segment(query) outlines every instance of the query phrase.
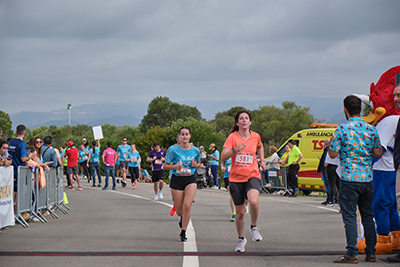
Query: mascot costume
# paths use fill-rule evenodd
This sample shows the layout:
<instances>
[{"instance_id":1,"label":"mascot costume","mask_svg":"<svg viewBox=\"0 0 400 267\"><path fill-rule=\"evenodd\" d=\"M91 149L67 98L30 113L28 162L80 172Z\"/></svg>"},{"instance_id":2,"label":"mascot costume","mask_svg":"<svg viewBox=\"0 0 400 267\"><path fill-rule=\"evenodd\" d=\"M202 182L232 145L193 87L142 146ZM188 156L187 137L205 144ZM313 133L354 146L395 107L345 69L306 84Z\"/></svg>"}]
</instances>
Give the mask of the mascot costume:
<instances>
[{"instance_id":1,"label":"mascot costume","mask_svg":"<svg viewBox=\"0 0 400 267\"><path fill-rule=\"evenodd\" d=\"M380 78L376 85L373 82L370 87L370 94L368 104L372 102L373 108L371 113L362 119L371 124L376 124L383 150L383 154L381 158L376 160L373 166L373 186L374 194L372 207L376 224L377 239L376 254L389 254L394 250L400 249L400 221L396 196L396 170L393 161L393 157L394 137L399 119L399 110L395 108L393 93L395 86L395 78L396 74L400 73L400 66L396 66L385 72ZM358 243L358 248L359 252L364 253L365 245L365 240L362 238Z\"/></svg>"}]
</instances>

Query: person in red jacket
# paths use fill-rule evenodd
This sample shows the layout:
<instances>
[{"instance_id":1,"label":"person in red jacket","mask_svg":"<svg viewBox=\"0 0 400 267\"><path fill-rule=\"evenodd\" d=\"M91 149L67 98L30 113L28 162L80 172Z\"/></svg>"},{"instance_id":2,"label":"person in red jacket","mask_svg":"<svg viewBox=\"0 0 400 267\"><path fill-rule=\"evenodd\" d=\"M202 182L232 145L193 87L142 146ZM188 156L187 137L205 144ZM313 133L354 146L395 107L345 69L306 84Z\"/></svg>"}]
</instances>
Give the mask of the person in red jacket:
<instances>
[{"instance_id":1,"label":"person in red jacket","mask_svg":"<svg viewBox=\"0 0 400 267\"><path fill-rule=\"evenodd\" d=\"M66 172L69 179L71 185L70 190L74 190L73 179L74 175L78 184L78 190L83 190L80 184L78 164L78 155L79 151L73 146L73 142L71 141L70 141L66 143L66 144L69 148L63 157L64 160L64 156L67 156L67 172Z\"/></svg>"}]
</instances>

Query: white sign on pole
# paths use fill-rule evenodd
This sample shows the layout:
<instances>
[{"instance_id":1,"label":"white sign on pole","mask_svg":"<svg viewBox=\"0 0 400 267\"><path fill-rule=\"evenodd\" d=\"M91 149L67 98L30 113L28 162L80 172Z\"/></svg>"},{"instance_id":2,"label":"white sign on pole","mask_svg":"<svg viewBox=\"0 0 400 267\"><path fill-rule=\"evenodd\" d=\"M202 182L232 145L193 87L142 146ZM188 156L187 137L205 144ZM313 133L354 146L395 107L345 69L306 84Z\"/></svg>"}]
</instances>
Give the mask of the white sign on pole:
<instances>
[{"instance_id":1,"label":"white sign on pole","mask_svg":"<svg viewBox=\"0 0 400 267\"><path fill-rule=\"evenodd\" d=\"M95 140L99 139L103 139L103 135L102 128L101 126L95 126L97 127L93 127L93 131L94 137Z\"/></svg>"}]
</instances>

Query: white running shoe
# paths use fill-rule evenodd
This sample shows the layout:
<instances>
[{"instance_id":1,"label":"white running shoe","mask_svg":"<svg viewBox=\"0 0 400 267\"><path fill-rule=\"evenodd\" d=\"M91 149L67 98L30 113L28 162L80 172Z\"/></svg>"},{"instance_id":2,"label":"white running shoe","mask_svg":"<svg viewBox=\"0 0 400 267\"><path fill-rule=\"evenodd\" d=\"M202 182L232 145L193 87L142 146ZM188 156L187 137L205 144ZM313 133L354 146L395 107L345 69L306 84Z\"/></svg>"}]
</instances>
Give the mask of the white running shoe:
<instances>
[{"instance_id":1,"label":"white running shoe","mask_svg":"<svg viewBox=\"0 0 400 267\"><path fill-rule=\"evenodd\" d=\"M245 205L245 213L246 215L249 211L248 207L249 206Z\"/></svg>"},{"instance_id":2,"label":"white running shoe","mask_svg":"<svg viewBox=\"0 0 400 267\"><path fill-rule=\"evenodd\" d=\"M157 201L158 199L158 194L155 194L154 200Z\"/></svg>"},{"instance_id":3,"label":"white running shoe","mask_svg":"<svg viewBox=\"0 0 400 267\"><path fill-rule=\"evenodd\" d=\"M252 235L252 240L255 241L261 241L262 239L262 237L259 232L259 228L255 227L251 229L250 228L250 232Z\"/></svg>"},{"instance_id":4,"label":"white running shoe","mask_svg":"<svg viewBox=\"0 0 400 267\"><path fill-rule=\"evenodd\" d=\"M244 252L245 250L245 246L247 242L246 238L242 239L238 239L238 243L235 249L235 252Z\"/></svg>"},{"instance_id":5,"label":"white running shoe","mask_svg":"<svg viewBox=\"0 0 400 267\"><path fill-rule=\"evenodd\" d=\"M161 189L158 194L158 198L161 199L163 199L163 195Z\"/></svg>"}]
</instances>

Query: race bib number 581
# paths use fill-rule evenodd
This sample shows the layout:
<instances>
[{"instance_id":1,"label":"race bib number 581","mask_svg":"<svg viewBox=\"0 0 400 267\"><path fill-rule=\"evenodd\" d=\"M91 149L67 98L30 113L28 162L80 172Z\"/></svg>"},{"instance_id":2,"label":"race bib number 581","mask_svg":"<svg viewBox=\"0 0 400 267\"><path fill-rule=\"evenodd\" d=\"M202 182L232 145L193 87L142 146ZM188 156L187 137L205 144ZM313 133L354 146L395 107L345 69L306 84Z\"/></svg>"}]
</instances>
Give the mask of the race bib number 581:
<instances>
[{"instance_id":1,"label":"race bib number 581","mask_svg":"<svg viewBox=\"0 0 400 267\"><path fill-rule=\"evenodd\" d=\"M242 166L251 166L253 162L253 155L251 153L247 152L238 152L236 155L235 161L235 165Z\"/></svg>"}]
</instances>

